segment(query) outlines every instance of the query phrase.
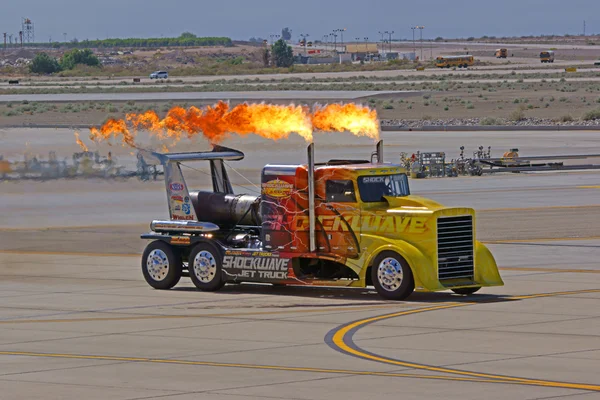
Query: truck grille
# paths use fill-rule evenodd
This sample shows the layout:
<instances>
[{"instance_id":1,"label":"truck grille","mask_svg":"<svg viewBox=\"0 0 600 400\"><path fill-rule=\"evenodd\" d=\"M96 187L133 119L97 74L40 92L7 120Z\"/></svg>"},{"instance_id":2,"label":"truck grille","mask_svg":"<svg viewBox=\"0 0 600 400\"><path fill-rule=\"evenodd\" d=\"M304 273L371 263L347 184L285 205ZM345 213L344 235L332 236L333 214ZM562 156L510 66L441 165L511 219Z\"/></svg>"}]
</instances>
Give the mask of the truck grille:
<instances>
[{"instance_id":1,"label":"truck grille","mask_svg":"<svg viewBox=\"0 0 600 400\"><path fill-rule=\"evenodd\" d=\"M438 244L438 280L461 279L468 278L473 279L474 273L473 223L472 216L460 216L456 217L442 217L437 220Z\"/></svg>"}]
</instances>

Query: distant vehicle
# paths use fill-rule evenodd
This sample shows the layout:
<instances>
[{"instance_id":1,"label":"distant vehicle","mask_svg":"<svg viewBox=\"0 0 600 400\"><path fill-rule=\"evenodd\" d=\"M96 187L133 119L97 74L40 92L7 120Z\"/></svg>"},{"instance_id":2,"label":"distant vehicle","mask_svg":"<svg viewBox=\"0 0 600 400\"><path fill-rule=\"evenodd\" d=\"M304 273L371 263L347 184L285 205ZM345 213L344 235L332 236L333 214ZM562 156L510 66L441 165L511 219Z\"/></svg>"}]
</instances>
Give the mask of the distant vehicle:
<instances>
[{"instance_id":1,"label":"distant vehicle","mask_svg":"<svg viewBox=\"0 0 600 400\"><path fill-rule=\"evenodd\" d=\"M152 73L149 75L150 79L168 79L168 72L164 71L156 71Z\"/></svg>"},{"instance_id":2,"label":"distant vehicle","mask_svg":"<svg viewBox=\"0 0 600 400\"><path fill-rule=\"evenodd\" d=\"M595 62L594 65L596 66L600 66L600 60L599 60Z\"/></svg>"},{"instance_id":3,"label":"distant vehicle","mask_svg":"<svg viewBox=\"0 0 600 400\"><path fill-rule=\"evenodd\" d=\"M554 51L542 51L540 54L540 59L542 63L553 63L554 61Z\"/></svg>"},{"instance_id":4,"label":"distant vehicle","mask_svg":"<svg viewBox=\"0 0 600 400\"><path fill-rule=\"evenodd\" d=\"M507 58L508 52L506 48L501 48L496 50L495 55L496 58Z\"/></svg>"},{"instance_id":5,"label":"distant vehicle","mask_svg":"<svg viewBox=\"0 0 600 400\"><path fill-rule=\"evenodd\" d=\"M451 67L466 68L474 65L474 57L471 55L457 55L455 56L438 56L436 59L436 67L441 68L449 68Z\"/></svg>"}]
</instances>

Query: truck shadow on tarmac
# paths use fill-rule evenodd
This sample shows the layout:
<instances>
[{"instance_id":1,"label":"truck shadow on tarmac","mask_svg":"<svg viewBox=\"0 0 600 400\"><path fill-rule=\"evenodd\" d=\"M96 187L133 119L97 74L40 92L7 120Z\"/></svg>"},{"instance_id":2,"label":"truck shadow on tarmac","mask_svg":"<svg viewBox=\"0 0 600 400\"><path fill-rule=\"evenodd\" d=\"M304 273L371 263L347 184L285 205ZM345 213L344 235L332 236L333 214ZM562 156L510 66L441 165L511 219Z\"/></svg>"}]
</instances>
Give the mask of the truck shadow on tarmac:
<instances>
[{"instance_id":1,"label":"truck shadow on tarmac","mask_svg":"<svg viewBox=\"0 0 600 400\"><path fill-rule=\"evenodd\" d=\"M374 289L369 287L363 288L310 287L304 286L275 286L267 284L228 284L218 291L212 293L216 296L249 295L280 296L321 299L364 301L368 304L376 303L387 304L402 303L397 301L382 299ZM457 302L478 303L513 301L517 299L508 295L501 295L480 293L471 295L459 295L449 292L414 292L410 297L402 302L437 303ZM170 290L181 291L197 291L192 287L176 287ZM354 306L358 303L344 304L342 306ZM319 304L314 306L323 306Z\"/></svg>"}]
</instances>

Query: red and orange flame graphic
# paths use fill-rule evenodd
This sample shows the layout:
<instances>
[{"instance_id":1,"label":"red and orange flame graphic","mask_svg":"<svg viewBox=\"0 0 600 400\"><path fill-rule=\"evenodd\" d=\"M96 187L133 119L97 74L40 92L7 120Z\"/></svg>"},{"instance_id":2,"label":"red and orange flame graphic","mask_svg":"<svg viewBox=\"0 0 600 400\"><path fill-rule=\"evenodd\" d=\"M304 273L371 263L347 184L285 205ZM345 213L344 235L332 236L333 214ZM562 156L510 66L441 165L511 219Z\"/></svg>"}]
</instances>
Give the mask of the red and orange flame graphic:
<instances>
[{"instance_id":1,"label":"red and orange flame graphic","mask_svg":"<svg viewBox=\"0 0 600 400\"><path fill-rule=\"evenodd\" d=\"M200 134L212 143L220 142L230 135L244 135L255 134L268 139L277 140L286 138L293 133L300 135L308 142L312 141L314 131L334 131L341 132L348 131L358 136L365 136L375 139L379 138L379 125L376 111L364 106L351 103L343 105L339 104L316 106L312 112L308 106L243 103L231 108L228 103L221 101L216 104L201 109L193 106L186 109L177 105L168 111L165 117L161 119L155 111L151 110L139 114L133 113L129 114L123 119L111 119L98 128L94 127L90 128L90 139L97 143L114 139L127 146L136 147L135 140L138 131L147 131L163 143L163 149L174 146L184 137L191 138ZM82 148L86 145L78 141Z\"/></svg>"}]
</instances>

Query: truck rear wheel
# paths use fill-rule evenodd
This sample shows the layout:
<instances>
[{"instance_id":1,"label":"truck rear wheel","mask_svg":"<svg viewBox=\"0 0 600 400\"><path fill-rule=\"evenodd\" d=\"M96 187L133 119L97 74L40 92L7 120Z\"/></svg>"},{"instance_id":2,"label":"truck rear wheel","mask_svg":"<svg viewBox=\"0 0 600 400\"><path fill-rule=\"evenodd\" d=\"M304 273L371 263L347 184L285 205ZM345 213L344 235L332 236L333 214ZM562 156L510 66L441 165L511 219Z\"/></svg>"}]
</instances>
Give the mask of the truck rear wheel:
<instances>
[{"instance_id":1,"label":"truck rear wheel","mask_svg":"<svg viewBox=\"0 0 600 400\"><path fill-rule=\"evenodd\" d=\"M401 300L406 298L414 291L414 281L411 269L406 261L396 253L391 251L384 251L375 258L371 271L371 276L374 287L380 296L386 299L393 300Z\"/></svg>"},{"instance_id":2,"label":"truck rear wheel","mask_svg":"<svg viewBox=\"0 0 600 400\"><path fill-rule=\"evenodd\" d=\"M144 251L142 258L142 269L145 280L150 286L156 289L170 289L178 283L181 277L182 269L182 265L181 258L177 252L167 243L160 241L154 241L149 244Z\"/></svg>"},{"instance_id":3,"label":"truck rear wheel","mask_svg":"<svg viewBox=\"0 0 600 400\"><path fill-rule=\"evenodd\" d=\"M193 248L189 256L188 268L190 277L195 286L202 291L214 291L218 290L224 286L225 282L222 276L222 262L221 255L215 247L207 243L201 243Z\"/></svg>"}]
</instances>

